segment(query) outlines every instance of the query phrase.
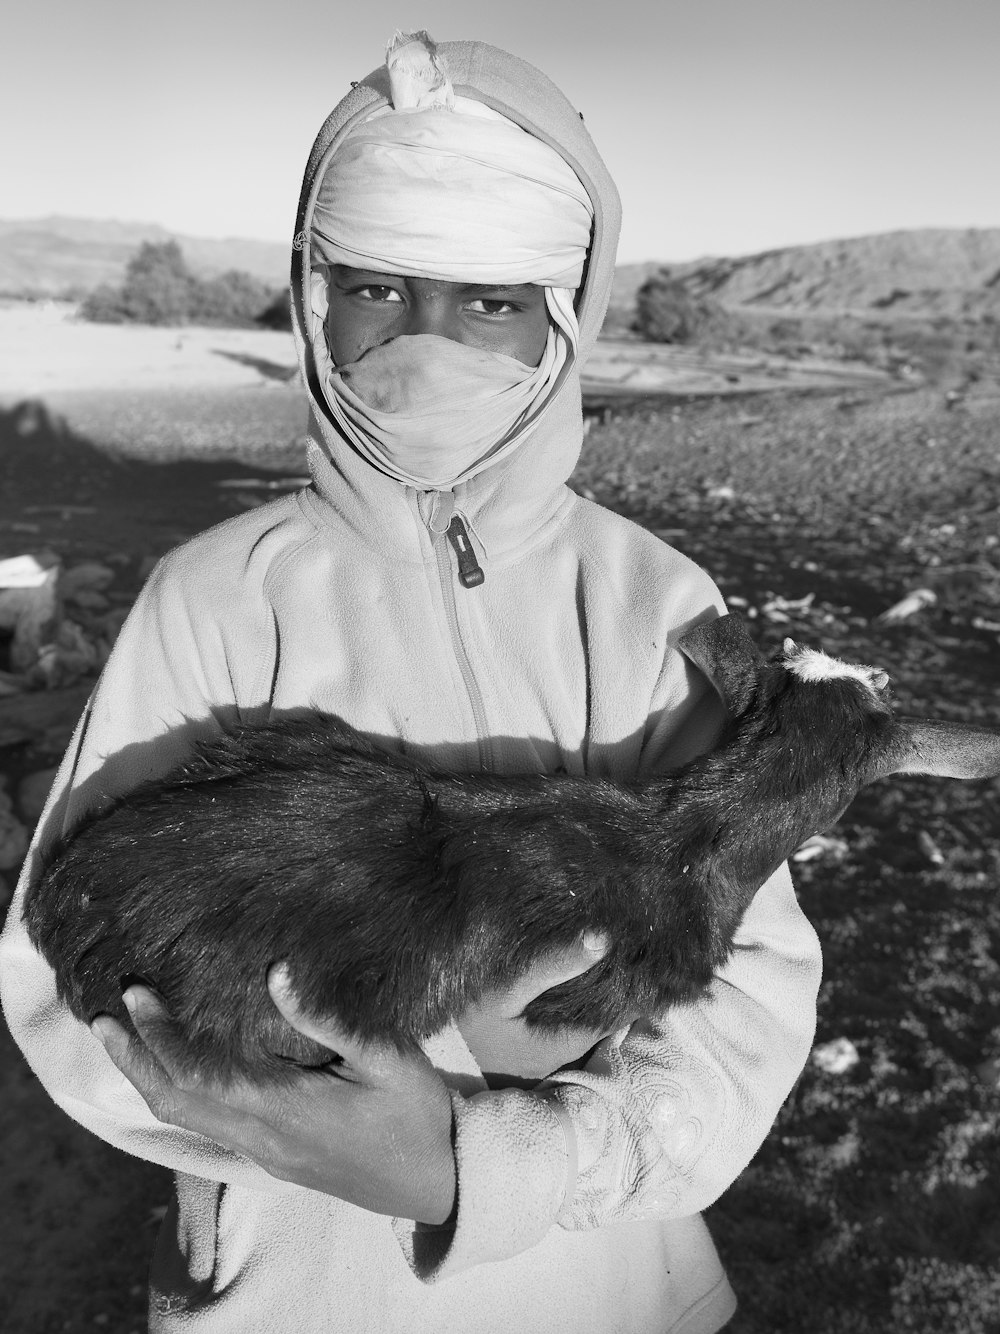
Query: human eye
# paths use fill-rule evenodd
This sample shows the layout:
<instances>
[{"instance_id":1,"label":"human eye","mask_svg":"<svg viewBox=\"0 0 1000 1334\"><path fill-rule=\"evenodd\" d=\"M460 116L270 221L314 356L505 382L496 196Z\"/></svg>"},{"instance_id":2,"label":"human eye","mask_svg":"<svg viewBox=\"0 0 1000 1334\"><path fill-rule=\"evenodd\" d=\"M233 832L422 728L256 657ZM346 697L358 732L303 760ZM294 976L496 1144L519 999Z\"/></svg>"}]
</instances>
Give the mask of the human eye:
<instances>
[{"instance_id":1,"label":"human eye","mask_svg":"<svg viewBox=\"0 0 1000 1334\"><path fill-rule=\"evenodd\" d=\"M515 313L521 308L510 300L499 298L483 298L473 299L469 304L469 308L473 313L491 316L501 316Z\"/></svg>"},{"instance_id":2,"label":"human eye","mask_svg":"<svg viewBox=\"0 0 1000 1334\"><path fill-rule=\"evenodd\" d=\"M380 284L366 284L353 289L351 293L363 300L378 303L398 303L403 301L402 295L393 287Z\"/></svg>"}]
</instances>

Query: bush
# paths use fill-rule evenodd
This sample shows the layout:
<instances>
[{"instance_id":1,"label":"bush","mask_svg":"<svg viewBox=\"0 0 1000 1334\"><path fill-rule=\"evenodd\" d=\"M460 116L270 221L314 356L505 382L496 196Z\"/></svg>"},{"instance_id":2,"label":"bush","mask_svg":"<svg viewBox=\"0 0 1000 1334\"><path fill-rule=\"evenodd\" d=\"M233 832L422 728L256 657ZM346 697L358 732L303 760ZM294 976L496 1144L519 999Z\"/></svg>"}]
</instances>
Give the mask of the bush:
<instances>
[{"instance_id":1,"label":"bush","mask_svg":"<svg viewBox=\"0 0 1000 1334\"><path fill-rule=\"evenodd\" d=\"M663 269L651 276L638 290L634 329L649 341L669 343L689 343L697 341L718 330L725 324L725 313L718 303L697 299L691 295L681 280L672 277L668 269Z\"/></svg>"},{"instance_id":2,"label":"bush","mask_svg":"<svg viewBox=\"0 0 1000 1334\"><path fill-rule=\"evenodd\" d=\"M223 274L204 281L195 280L191 300L190 318L193 323L234 327L249 327L259 322L262 315L274 301L274 292L259 279L243 271L231 270Z\"/></svg>"},{"instance_id":3,"label":"bush","mask_svg":"<svg viewBox=\"0 0 1000 1334\"><path fill-rule=\"evenodd\" d=\"M122 286L117 288L105 284L97 288L82 302L81 315L88 320L113 323L130 322L152 325L177 325L192 324L232 327L252 327L263 322L268 327L290 327L290 318L283 326L272 322L284 296L250 274L235 269L208 279L200 279L189 269L177 241L163 243L144 242L128 264Z\"/></svg>"},{"instance_id":4,"label":"bush","mask_svg":"<svg viewBox=\"0 0 1000 1334\"><path fill-rule=\"evenodd\" d=\"M289 289L282 289L274 294L270 303L257 317L256 322L265 328L273 330L290 331L292 326Z\"/></svg>"}]
</instances>

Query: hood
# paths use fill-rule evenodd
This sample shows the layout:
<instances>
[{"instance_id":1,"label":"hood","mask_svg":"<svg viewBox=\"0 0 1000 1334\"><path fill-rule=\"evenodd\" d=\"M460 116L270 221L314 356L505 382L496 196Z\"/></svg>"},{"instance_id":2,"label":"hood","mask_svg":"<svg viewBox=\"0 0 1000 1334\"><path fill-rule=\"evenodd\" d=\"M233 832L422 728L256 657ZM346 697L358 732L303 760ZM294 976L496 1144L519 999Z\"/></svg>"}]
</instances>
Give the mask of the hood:
<instances>
[{"instance_id":1,"label":"hood","mask_svg":"<svg viewBox=\"0 0 1000 1334\"><path fill-rule=\"evenodd\" d=\"M523 60L480 42L438 43L456 93L485 103L554 148L573 168L590 196L594 210L592 240L576 304L580 333L579 354L543 407L537 423L518 448L454 489L455 507L466 519L488 555L520 545L564 503L564 484L576 465L582 443L582 414L579 366L591 351L603 321L611 291L620 218L618 193L583 123L582 116L545 75ZM413 513L414 491L373 467L344 439L325 404L311 350L309 284L311 265L310 230L315 199L329 160L353 125L390 101L388 73L383 65L353 86L322 126L309 158L299 203L291 273L292 321L301 370L310 401L310 466L318 494L342 519L388 553L397 549ZM416 498L425 517L435 498L425 493Z\"/></svg>"}]
</instances>

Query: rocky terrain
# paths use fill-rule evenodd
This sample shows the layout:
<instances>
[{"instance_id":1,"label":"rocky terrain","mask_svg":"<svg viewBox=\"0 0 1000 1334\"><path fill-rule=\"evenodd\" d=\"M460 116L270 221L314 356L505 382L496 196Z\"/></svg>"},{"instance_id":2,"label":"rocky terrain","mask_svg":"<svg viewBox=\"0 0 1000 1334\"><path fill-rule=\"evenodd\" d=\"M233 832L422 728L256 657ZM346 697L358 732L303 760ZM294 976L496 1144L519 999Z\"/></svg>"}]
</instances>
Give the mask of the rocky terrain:
<instances>
[{"instance_id":1,"label":"rocky terrain","mask_svg":"<svg viewBox=\"0 0 1000 1334\"><path fill-rule=\"evenodd\" d=\"M767 648L787 634L843 657L886 667L905 711L1000 726L1000 374L995 328L984 318L889 318L853 345L819 337L793 357L647 347L625 337L602 345L587 383L587 438L573 486L649 528L706 566ZM760 1155L709 1216L742 1303L733 1334L998 1334L1000 1312L1000 784L901 778L867 790L832 831L799 850L793 869L802 905L819 932L826 958L816 1048ZM9 851L0 875L9 892L27 834L86 695L136 592L159 554L196 531L302 483L304 418L287 336L198 330L87 330L58 307L35 306L0 319L0 569L8 561L8 587L41 591L0 601L0 837ZM101 1144L54 1107L5 1033L0 1034L0 1150L5 1191L0 1211L0 1328L13 1334L142 1334L145 1267L168 1190L167 1175ZM38 630L20 623L24 606L45 600Z\"/></svg>"}]
</instances>

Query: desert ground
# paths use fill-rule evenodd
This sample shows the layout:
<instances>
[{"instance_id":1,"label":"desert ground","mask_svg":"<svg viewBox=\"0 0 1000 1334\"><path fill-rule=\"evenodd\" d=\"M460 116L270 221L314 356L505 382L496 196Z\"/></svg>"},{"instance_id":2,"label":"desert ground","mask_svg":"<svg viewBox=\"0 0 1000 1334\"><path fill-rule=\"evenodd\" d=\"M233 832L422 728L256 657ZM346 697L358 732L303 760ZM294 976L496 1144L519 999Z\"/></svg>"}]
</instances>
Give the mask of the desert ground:
<instances>
[{"instance_id":1,"label":"desert ground","mask_svg":"<svg viewBox=\"0 0 1000 1334\"><path fill-rule=\"evenodd\" d=\"M1000 1316L1000 780L964 784L913 778L884 781L863 794L826 838L802 849L793 867L800 898L824 945L825 973L814 1054L759 1156L708 1216L741 1302L733 1334L998 1334ZM706 566L767 648L786 636L889 670L904 711L1000 726L1000 362L960 326L919 327L901 325L893 364L805 351L790 359L752 349L722 353L653 347L622 338L602 343L585 376L588 432L573 487L647 526ZM0 694L0 774L26 827L121 618L158 555L190 534L302 482L305 420L290 335L236 331L128 329L80 325L63 305L0 305L0 558L51 552L66 570L101 567L96 597L68 599L64 611L98 653L95 663L68 663L44 688ZM0 1213L0 1328L7 1334L128 1334L145 1330L144 1271L168 1188L167 1174L100 1144L53 1106L4 1030L0 1037L0 1157L5 1188Z\"/></svg>"}]
</instances>

